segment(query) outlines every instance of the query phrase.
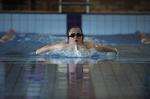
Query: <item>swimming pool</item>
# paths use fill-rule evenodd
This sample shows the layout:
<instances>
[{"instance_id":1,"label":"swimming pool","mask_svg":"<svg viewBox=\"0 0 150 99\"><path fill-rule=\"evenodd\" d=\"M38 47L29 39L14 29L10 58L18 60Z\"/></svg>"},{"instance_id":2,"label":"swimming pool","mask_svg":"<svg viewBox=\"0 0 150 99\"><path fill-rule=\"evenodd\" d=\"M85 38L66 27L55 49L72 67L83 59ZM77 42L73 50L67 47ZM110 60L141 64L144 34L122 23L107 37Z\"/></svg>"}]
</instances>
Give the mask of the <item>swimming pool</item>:
<instances>
[{"instance_id":1,"label":"swimming pool","mask_svg":"<svg viewBox=\"0 0 150 99\"><path fill-rule=\"evenodd\" d=\"M129 37L132 39L127 39L120 36L101 36L99 37L89 36L86 38L96 41L96 42L114 46L119 49L119 55L114 58L98 58L94 59L88 58L49 58L35 55L34 51L41 46L56 41L64 40L65 36L55 36L32 34L17 34L15 39L4 44L0 44L0 99L54 99L148 99L150 96L149 92L150 90L150 55L149 51L150 49L150 45L141 45L137 39L132 36Z\"/></svg>"}]
</instances>

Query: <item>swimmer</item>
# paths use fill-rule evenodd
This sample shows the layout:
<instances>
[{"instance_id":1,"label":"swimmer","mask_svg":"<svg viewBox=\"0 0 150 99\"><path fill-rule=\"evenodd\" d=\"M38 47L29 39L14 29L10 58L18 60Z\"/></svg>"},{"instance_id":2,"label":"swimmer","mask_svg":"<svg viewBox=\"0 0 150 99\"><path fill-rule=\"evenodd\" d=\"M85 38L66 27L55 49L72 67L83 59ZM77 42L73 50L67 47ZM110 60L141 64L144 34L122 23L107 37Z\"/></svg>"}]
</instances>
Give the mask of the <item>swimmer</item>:
<instances>
[{"instance_id":1,"label":"swimmer","mask_svg":"<svg viewBox=\"0 0 150 99\"><path fill-rule=\"evenodd\" d=\"M67 33L67 42L65 43L60 43L51 45L47 45L36 50L36 54L40 54L42 53L51 51L56 49L60 49L60 50L65 48L69 48L71 46L75 46L74 49L74 50L78 51L78 50L80 47L88 49L92 49L93 48L97 50L97 51L104 52L113 52L117 53L117 49L116 48L112 48L108 46L98 45L100 44L95 44L92 42L88 42L84 41L84 36L81 29L78 27L72 27Z\"/></svg>"},{"instance_id":2,"label":"swimmer","mask_svg":"<svg viewBox=\"0 0 150 99\"><path fill-rule=\"evenodd\" d=\"M15 38L15 33L14 35L15 31L14 29L11 29L5 33L5 35L0 38L0 43L4 43L12 40Z\"/></svg>"},{"instance_id":3,"label":"swimmer","mask_svg":"<svg viewBox=\"0 0 150 99\"><path fill-rule=\"evenodd\" d=\"M150 44L150 38L145 37L145 35L142 31L141 33L139 33L138 37L139 35L139 39L140 39L142 44Z\"/></svg>"}]
</instances>

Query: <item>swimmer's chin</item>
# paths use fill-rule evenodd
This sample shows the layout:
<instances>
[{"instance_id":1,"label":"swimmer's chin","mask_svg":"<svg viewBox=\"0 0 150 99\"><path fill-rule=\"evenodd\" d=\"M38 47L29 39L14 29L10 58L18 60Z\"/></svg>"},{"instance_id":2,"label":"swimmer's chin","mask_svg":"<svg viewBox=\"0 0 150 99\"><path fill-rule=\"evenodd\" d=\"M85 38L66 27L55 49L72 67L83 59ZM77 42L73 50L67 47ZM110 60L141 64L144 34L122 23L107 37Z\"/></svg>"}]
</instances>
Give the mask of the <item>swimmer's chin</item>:
<instances>
[{"instance_id":1,"label":"swimmer's chin","mask_svg":"<svg viewBox=\"0 0 150 99\"><path fill-rule=\"evenodd\" d=\"M76 46L80 44L77 42L73 42L68 45L72 46Z\"/></svg>"}]
</instances>

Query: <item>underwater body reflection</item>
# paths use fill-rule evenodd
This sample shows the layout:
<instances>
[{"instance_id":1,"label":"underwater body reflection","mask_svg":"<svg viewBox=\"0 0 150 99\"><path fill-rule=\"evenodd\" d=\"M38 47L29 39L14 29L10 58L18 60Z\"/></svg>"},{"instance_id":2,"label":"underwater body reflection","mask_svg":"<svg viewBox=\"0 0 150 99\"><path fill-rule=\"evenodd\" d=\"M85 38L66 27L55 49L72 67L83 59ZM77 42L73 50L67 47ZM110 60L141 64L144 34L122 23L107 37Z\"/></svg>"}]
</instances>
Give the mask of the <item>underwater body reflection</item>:
<instances>
[{"instance_id":1,"label":"underwater body reflection","mask_svg":"<svg viewBox=\"0 0 150 99\"><path fill-rule=\"evenodd\" d=\"M92 82L92 80L90 72L92 64L90 63L89 59L83 58L75 58L57 59L52 59L48 61L45 60L40 58L39 60L38 58L39 63L41 61L46 64L56 64L58 68L57 67L58 71L57 70L58 79L57 77L58 82L56 83L58 87L57 89L59 90L57 94L57 97L61 98L62 96L61 91L65 89L66 90L62 92L66 92L63 97L67 97L63 99L94 99L95 99L95 95L94 88Z\"/></svg>"},{"instance_id":2,"label":"underwater body reflection","mask_svg":"<svg viewBox=\"0 0 150 99\"><path fill-rule=\"evenodd\" d=\"M107 58L102 59L80 58L54 58L39 56L33 56L25 58L15 57L14 59L6 57L6 58L2 57L0 60L0 85L1 83L0 92L1 90L0 97L2 99L6 99L11 97L11 99L19 99L17 98L26 99L50 99L48 98L55 99L98 99L102 98L106 99L110 98L127 99L149 99L149 87L150 89L149 80L149 73L150 75L149 68L149 61L129 61L131 62L115 59L105 59Z\"/></svg>"},{"instance_id":3,"label":"underwater body reflection","mask_svg":"<svg viewBox=\"0 0 150 99\"><path fill-rule=\"evenodd\" d=\"M58 98L62 97L65 99L93 99L108 98L112 98L129 99L132 97L134 99L140 98L138 99L148 98L149 96L148 90L149 88L149 84L148 76L150 72L149 72L148 68L149 62L138 62L140 63L132 62L130 63L126 62L122 62L116 59L99 59L79 58L65 58L55 59L37 58L38 60L36 61L41 62L43 62L43 64L55 64L57 67L55 78L56 79L57 79L55 83L55 87L57 90L55 94L57 94L54 99L58 99Z\"/></svg>"},{"instance_id":4,"label":"underwater body reflection","mask_svg":"<svg viewBox=\"0 0 150 99\"><path fill-rule=\"evenodd\" d=\"M95 89L95 87L93 83L92 70L96 65L97 63L98 65L100 61L103 61L99 59L83 58L80 57L76 58L45 58L47 57L43 58L39 57L41 58L37 58L37 64L46 65L51 64L55 65L57 68L55 76L56 78L55 87L57 90L55 94L57 94L54 99L56 98L57 99L61 98L63 99L99 99L97 98L96 98ZM109 60L112 61L114 60Z\"/></svg>"}]
</instances>

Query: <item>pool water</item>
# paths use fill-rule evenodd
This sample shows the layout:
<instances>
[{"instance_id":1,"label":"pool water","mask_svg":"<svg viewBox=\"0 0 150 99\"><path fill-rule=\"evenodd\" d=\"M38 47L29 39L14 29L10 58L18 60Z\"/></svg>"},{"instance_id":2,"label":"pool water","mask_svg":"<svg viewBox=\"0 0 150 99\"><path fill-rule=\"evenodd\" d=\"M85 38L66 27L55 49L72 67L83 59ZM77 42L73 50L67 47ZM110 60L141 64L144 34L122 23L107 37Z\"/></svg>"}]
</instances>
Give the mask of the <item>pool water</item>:
<instances>
[{"instance_id":1,"label":"pool water","mask_svg":"<svg viewBox=\"0 0 150 99\"><path fill-rule=\"evenodd\" d=\"M51 57L36 55L34 53L36 49L46 44L56 42L64 39L65 37L55 37L31 34L17 34L15 39L4 44L0 43L0 99L62 99L149 99L150 97L150 52L150 45L143 45L139 43L136 38L129 39L123 40L117 36L99 37L87 37L99 43L103 42L104 44L113 46L117 48L120 54L114 58L105 57L93 58L67 58Z\"/></svg>"}]
</instances>

